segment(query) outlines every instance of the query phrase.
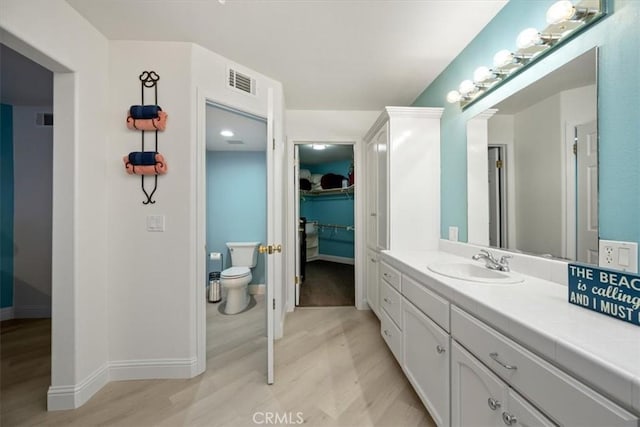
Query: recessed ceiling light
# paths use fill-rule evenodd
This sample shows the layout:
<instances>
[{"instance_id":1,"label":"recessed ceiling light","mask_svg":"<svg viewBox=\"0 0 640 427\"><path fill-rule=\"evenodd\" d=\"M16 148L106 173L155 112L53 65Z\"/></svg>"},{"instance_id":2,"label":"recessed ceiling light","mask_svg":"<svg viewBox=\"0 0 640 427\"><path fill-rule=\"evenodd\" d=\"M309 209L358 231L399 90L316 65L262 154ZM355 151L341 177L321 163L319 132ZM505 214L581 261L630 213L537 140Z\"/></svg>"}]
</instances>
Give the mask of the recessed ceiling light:
<instances>
[{"instance_id":1,"label":"recessed ceiling light","mask_svg":"<svg viewBox=\"0 0 640 427\"><path fill-rule=\"evenodd\" d=\"M220 133L221 136L226 137L233 137L234 135L234 133L230 130L222 130Z\"/></svg>"},{"instance_id":2,"label":"recessed ceiling light","mask_svg":"<svg viewBox=\"0 0 640 427\"><path fill-rule=\"evenodd\" d=\"M312 144L312 149L317 150L325 150L327 146L324 144Z\"/></svg>"}]
</instances>

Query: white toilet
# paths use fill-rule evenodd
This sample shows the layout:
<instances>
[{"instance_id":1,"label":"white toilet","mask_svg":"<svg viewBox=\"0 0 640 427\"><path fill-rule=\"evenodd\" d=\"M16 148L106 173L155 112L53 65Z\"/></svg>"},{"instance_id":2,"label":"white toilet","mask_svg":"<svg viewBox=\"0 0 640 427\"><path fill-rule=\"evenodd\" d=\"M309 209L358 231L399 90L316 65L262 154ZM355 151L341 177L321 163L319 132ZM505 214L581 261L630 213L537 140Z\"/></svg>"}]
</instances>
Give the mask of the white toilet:
<instances>
[{"instance_id":1,"label":"white toilet","mask_svg":"<svg viewBox=\"0 0 640 427\"><path fill-rule=\"evenodd\" d=\"M221 285L226 292L226 301L224 309L225 314L236 314L243 311L247 306L249 302L248 285L252 279L251 268L256 267L259 242L227 242L226 244L230 251L232 267L228 268L221 272Z\"/></svg>"}]
</instances>

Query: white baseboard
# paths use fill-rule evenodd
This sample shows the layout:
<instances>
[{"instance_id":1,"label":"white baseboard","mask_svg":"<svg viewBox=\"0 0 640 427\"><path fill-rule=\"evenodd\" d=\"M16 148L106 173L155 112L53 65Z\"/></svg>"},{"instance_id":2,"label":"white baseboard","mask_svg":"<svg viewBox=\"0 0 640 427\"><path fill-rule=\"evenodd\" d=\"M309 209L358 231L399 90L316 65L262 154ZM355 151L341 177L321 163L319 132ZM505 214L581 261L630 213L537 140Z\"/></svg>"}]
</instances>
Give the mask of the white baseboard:
<instances>
[{"instance_id":1,"label":"white baseboard","mask_svg":"<svg viewBox=\"0 0 640 427\"><path fill-rule=\"evenodd\" d=\"M156 379L181 379L194 377L197 373L196 359L150 359L146 360L136 360L114 361L105 364L77 385L53 386L49 388L47 399L47 406L49 411L74 409L81 406L110 381Z\"/></svg>"},{"instance_id":2,"label":"white baseboard","mask_svg":"<svg viewBox=\"0 0 640 427\"><path fill-rule=\"evenodd\" d=\"M18 319L35 318L51 318L51 305L25 305L23 306L14 306L14 318Z\"/></svg>"},{"instance_id":3,"label":"white baseboard","mask_svg":"<svg viewBox=\"0 0 640 427\"><path fill-rule=\"evenodd\" d=\"M353 258L342 257L329 255L320 254L313 258L313 260L322 260L332 262L345 264L354 265L355 263Z\"/></svg>"},{"instance_id":4,"label":"white baseboard","mask_svg":"<svg viewBox=\"0 0 640 427\"><path fill-rule=\"evenodd\" d=\"M157 379L168 379L191 378L196 369L196 358L192 359L159 359L135 360L113 361L109 363L110 368L109 373L109 377L111 381L130 380Z\"/></svg>"},{"instance_id":5,"label":"white baseboard","mask_svg":"<svg viewBox=\"0 0 640 427\"><path fill-rule=\"evenodd\" d=\"M14 313L14 307L6 307L0 309L0 321L8 320L13 319L15 318Z\"/></svg>"},{"instance_id":6,"label":"white baseboard","mask_svg":"<svg viewBox=\"0 0 640 427\"><path fill-rule=\"evenodd\" d=\"M252 284L248 285L248 293L251 295L261 295L266 293L266 285L264 284Z\"/></svg>"},{"instance_id":7,"label":"white baseboard","mask_svg":"<svg viewBox=\"0 0 640 427\"><path fill-rule=\"evenodd\" d=\"M105 364L88 376L83 381L76 385L56 386L50 386L47 395L47 410L52 411L74 409L79 407L85 403L98 391L109 382L109 371L108 364Z\"/></svg>"}]
</instances>

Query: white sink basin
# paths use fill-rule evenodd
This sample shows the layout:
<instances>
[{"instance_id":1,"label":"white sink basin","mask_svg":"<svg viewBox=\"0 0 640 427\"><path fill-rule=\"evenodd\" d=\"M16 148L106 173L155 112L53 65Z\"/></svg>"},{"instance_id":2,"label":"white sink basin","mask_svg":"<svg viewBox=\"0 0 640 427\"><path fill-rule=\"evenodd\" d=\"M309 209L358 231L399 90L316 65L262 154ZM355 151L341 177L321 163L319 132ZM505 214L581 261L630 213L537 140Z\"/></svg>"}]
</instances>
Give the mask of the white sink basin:
<instances>
[{"instance_id":1,"label":"white sink basin","mask_svg":"<svg viewBox=\"0 0 640 427\"><path fill-rule=\"evenodd\" d=\"M503 272L495 270L491 270L481 265L469 263L435 263L428 266L429 270L442 275L453 278L463 280L487 284L514 284L523 282L524 279L518 274L511 272Z\"/></svg>"}]
</instances>

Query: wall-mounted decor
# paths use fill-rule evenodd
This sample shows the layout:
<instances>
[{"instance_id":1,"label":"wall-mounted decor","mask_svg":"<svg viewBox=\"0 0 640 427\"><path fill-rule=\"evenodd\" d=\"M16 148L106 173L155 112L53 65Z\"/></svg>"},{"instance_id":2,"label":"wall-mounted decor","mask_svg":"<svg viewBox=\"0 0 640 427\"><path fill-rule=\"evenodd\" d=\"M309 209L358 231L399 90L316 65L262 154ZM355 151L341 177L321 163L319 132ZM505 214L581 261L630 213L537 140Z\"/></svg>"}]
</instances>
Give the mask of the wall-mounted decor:
<instances>
[{"instance_id":1,"label":"wall-mounted decor","mask_svg":"<svg viewBox=\"0 0 640 427\"><path fill-rule=\"evenodd\" d=\"M139 78L141 85L141 105L134 105L130 107L127 118L127 128L141 132L141 151L132 152L122 158L128 174L141 175L141 188L146 198L142 204L154 204L153 196L157 190L158 176L167 172L167 166L164 156L158 152L158 132L165 130L168 116L158 104L158 96L157 83L161 77L155 71L143 71ZM145 132L153 132L155 137L154 151L145 151ZM145 89L154 89L154 104L145 106ZM145 175L153 175L154 179L153 189L149 192L145 187Z\"/></svg>"}]
</instances>

